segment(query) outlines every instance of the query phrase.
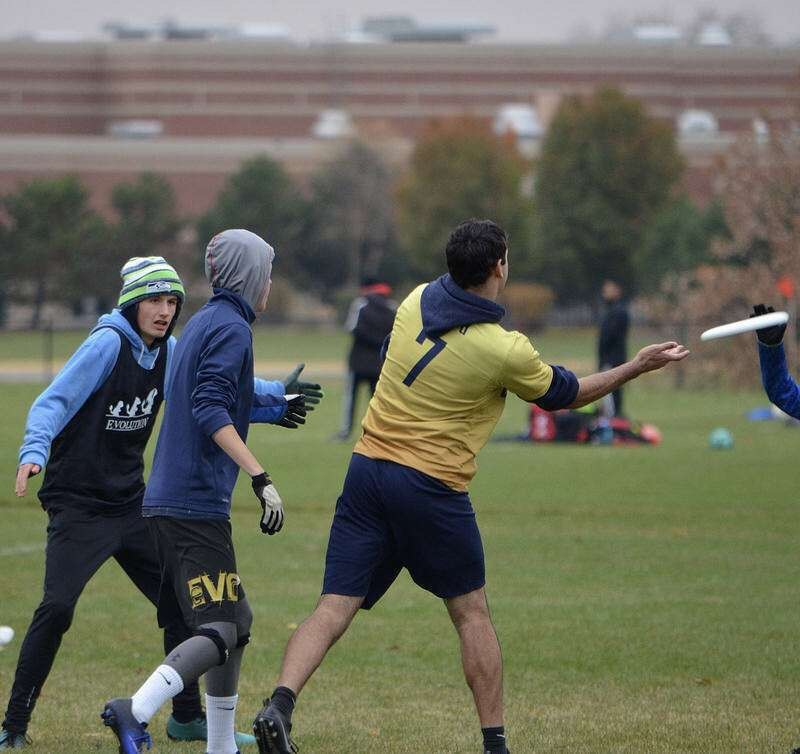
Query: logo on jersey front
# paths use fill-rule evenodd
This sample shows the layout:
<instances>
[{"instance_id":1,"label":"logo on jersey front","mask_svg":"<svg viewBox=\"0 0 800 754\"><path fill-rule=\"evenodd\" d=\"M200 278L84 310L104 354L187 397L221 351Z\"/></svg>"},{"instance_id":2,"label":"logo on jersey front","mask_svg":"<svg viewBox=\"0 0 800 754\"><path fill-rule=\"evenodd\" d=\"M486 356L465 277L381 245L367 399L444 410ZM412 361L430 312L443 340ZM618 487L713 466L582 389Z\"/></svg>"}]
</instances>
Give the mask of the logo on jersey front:
<instances>
[{"instance_id":1,"label":"logo on jersey front","mask_svg":"<svg viewBox=\"0 0 800 754\"><path fill-rule=\"evenodd\" d=\"M193 609L201 607L210 601L220 603L224 600L235 602L239 600L238 591L240 583L240 577L235 573L229 573L220 571L215 583L207 573L187 580L187 586L191 603Z\"/></svg>"},{"instance_id":2,"label":"logo on jersey front","mask_svg":"<svg viewBox=\"0 0 800 754\"><path fill-rule=\"evenodd\" d=\"M154 387L143 400L137 396L129 403L123 400L112 401L107 409L105 429L109 431L118 431L125 432L139 430L147 427L152 417L154 404L159 391Z\"/></svg>"}]
</instances>

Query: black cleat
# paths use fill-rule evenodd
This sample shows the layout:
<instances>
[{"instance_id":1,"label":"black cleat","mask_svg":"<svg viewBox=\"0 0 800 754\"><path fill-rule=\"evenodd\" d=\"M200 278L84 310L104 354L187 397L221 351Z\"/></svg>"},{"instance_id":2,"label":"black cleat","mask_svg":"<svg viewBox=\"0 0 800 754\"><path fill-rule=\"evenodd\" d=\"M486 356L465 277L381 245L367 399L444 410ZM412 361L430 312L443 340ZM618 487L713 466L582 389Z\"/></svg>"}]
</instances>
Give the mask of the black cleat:
<instances>
[{"instance_id":1,"label":"black cleat","mask_svg":"<svg viewBox=\"0 0 800 754\"><path fill-rule=\"evenodd\" d=\"M264 707L257 715L254 721L253 728L260 754L294 754L298 753L298 748L292 740L290 736L292 725L278 709L270 704L270 699L265 699Z\"/></svg>"},{"instance_id":2,"label":"black cleat","mask_svg":"<svg viewBox=\"0 0 800 754\"><path fill-rule=\"evenodd\" d=\"M118 698L107 702L101 715L105 725L111 728L119 741L119 754L138 754L143 750L141 746L146 746L147 750L151 749L152 743L150 735L146 731L147 725L138 722L132 712L131 698Z\"/></svg>"}]
</instances>

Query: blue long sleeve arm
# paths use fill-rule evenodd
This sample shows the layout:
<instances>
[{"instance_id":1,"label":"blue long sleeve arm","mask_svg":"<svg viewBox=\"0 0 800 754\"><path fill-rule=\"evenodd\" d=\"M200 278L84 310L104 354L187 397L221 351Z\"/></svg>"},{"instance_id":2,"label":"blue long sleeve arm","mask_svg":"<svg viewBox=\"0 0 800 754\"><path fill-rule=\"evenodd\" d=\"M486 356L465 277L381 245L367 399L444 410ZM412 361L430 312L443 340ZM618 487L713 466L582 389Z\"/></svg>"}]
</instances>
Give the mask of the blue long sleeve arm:
<instances>
[{"instance_id":1,"label":"blue long sleeve arm","mask_svg":"<svg viewBox=\"0 0 800 754\"><path fill-rule=\"evenodd\" d=\"M230 411L236 401L237 393L239 361L232 354L244 354L250 347L250 337L248 332L241 328L231 328L216 333L204 348L199 366L197 385L193 393L193 414L201 429L209 436L213 435L217 430L233 422ZM285 390L282 382L254 378L254 396L249 418L250 422L263 423L277 423L285 416L288 405L284 397ZM171 387L170 373L167 384Z\"/></svg>"},{"instance_id":2,"label":"blue long sleeve arm","mask_svg":"<svg viewBox=\"0 0 800 754\"><path fill-rule=\"evenodd\" d=\"M251 348L251 339L249 331L243 326L220 329L205 343L199 359L195 389L192 394L192 413L200 429L209 437L224 426L235 423L231 412L236 403L239 391L238 387L241 368L244 359Z\"/></svg>"},{"instance_id":3,"label":"blue long sleeve arm","mask_svg":"<svg viewBox=\"0 0 800 754\"><path fill-rule=\"evenodd\" d=\"M763 386L771 402L790 416L800 419L800 388L789 373L784 349L782 344L777 346L768 346L759 342L759 356Z\"/></svg>"},{"instance_id":4,"label":"blue long sleeve arm","mask_svg":"<svg viewBox=\"0 0 800 754\"><path fill-rule=\"evenodd\" d=\"M283 382L279 380L265 380L257 377L254 379L255 395L258 396L263 396L265 395L281 397L285 395L285 387Z\"/></svg>"},{"instance_id":5,"label":"blue long sleeve arm","mask_svg":"<svg viewBox=\"0 0 800 754\"><path fill-rule=\"evenodd\" d=\"M289 406L285 398L285 387L282 381L271 381L255 378L254 383L255 388L253 406L250 413L250 423L278 423L285 415Z\"/></svg>"},{"instance_id":6,"label":"blue long sleeve arm","mask_svg":"<svg viewBox=\"0 0 800 754\"><path fill-rule=\"evenodd\" d=\"M44 468L48 459L52 442L76 414L87 400L105 381L112 372L120 350L120 335L112 329L104 328L91 334L76 351L56 376L50 385L36 398L28 414L24 436L19 455L19 464L34 463Z\"/></svg>"}]
</instances>

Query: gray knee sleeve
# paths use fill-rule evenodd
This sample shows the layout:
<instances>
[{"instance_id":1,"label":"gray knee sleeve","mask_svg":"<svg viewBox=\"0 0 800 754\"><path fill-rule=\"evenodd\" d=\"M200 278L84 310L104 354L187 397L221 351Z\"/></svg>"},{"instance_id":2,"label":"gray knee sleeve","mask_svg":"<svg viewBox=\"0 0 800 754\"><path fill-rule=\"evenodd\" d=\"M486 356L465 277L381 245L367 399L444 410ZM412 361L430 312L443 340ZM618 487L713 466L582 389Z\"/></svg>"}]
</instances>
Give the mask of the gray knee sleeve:
<instances>
[{"instance_id":1,"label":"gray knee sleeve","mask_svg":"<svg viewBox=\"0 0 800 754\"><path fill-rule=\"evenodd\" d=\"M232 696L237 692L239 673L244 649L250 638L250 629L253 617L252 612L246 600L242 600L237 609L236 624L223 624L234 631L226 635L226 641L233 639L234 645L228 644L227 662L223 665L211 668L205 676L206 693L211 696ZM219 623L203 626L219 630Z\"/></svg>"},{"instance_id":2,"label":"gray knee sleeve","mask_svg":"<svg viewBox=\"0 0 800 754\"><path fill-rule=\"evenodd\" d=\"M239 612L236 625L237 633L237 638L236 647L240 648L246 646L250 640L250 630L253 620L253 614L246 599L243 599L239 607Z\"/></svg>"},{"instance_id":3,"label":"gray knee sleeve","mask_svg":"<svg viewBox=\"0 0 800 754\"><path fill-rule=\"evenodd\" d=\"M226 664L231 651L242 652L237 647L239 637L236 623L217 621L200 626L191 637L182 643L166 656L165 663L176 670L186 685L217 666Z\"/></svg>"},{"instance_id":4,"label":"gray knee sleeve","mask_svg":"<svg viewBox=\"0 0 800 754\"><path fill-rule=\"evenodd\" d=\"M237 624L217 621L199 626L195 631L195 636L209 638L214 644L219 654L219 660L218 665L222 665L227 661L229 652L237 646L238 638L238 631Z\"/></svg>"}]
</instances>

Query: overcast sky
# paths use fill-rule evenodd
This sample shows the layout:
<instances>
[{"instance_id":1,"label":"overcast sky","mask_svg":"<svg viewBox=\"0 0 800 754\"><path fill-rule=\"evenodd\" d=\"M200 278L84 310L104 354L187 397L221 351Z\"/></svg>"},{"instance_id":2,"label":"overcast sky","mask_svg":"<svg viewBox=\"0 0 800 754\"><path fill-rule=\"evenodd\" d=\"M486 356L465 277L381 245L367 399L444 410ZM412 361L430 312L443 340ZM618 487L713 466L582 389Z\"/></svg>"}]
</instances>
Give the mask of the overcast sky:
<instances>
[{"instance_id":1,"label":"overcast sky","mask_svg":"<svg viewBox=\"0 0 800 754\"><path fill-rule=\"evenodd\" d=\"M169 16L186 25L260 23L285 25L297 39L329 37L348 28L357 26L363 17L371 15L410 14L421 22L444 22L473 21L495 26L501 40L558 41L580 29L600 33L612 16L632 17L649 13L665 15L679 22L691 19L699 9L712 7L724 14L734 13L757 14L767 32L779 41L800 40L800 0L760 0L756 3L739 0L578 0L420 0L354 0L326 2L314 0L132 0L122 3L105 0L0 0L0 36L6 37L33 30L51 30L93 33L106 21L116 20L137 24L153 24Z\"/></svg>"}]
</instances>

